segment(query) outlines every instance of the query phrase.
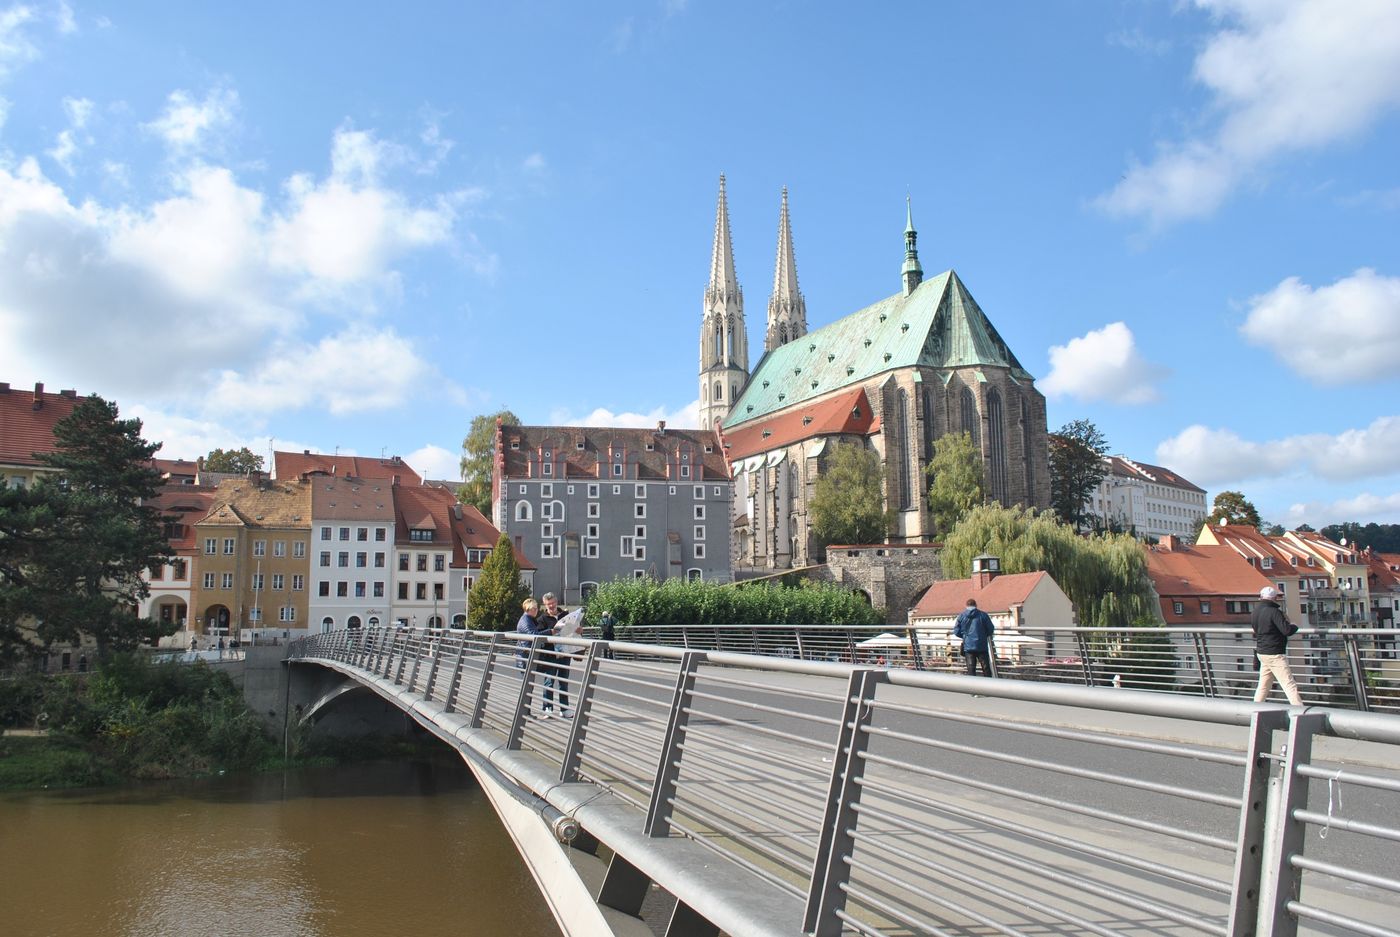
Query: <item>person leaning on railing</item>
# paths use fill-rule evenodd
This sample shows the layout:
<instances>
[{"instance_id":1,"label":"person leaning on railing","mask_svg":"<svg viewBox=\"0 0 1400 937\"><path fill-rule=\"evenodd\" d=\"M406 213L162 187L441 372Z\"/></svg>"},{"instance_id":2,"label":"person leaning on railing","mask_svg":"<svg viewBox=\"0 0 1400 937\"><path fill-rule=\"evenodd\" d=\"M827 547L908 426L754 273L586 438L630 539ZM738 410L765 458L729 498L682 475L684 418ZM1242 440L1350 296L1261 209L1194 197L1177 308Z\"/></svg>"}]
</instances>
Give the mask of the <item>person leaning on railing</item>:
<instances>
[{"instance_id":1,"label":"person leaning on railing","mask_svg":"<svg viewBox=\"0 0 1400 937\"><path fill-rule=\"evenodd\" d=\"M1297 625L1291 624L1277 602L1280 593L1271 586L1260 589L1260 601L1252 612L1251 622L1256 644L1256 653L1260 666L1259 682L1254 698L1255 703L1266 701L1276 677L1291 705L1304 705L1287 658L1287 639L1299 630Z\"/></svg>"}]
</instances>

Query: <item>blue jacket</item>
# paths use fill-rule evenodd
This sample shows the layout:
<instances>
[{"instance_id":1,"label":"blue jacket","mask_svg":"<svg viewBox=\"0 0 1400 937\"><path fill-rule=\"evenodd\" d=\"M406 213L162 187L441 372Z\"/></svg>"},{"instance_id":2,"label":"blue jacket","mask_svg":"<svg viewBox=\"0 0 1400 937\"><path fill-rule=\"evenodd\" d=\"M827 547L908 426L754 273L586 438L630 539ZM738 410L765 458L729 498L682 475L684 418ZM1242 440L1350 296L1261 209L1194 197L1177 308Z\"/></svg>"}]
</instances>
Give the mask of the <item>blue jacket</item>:
<instances>
[{"instance_id":1,"label":"blue jacket","mask_svg":"<svg viewBox=\"0 0 1400 937\"><path fill-rule=\"evenodd\" d=\"M982 652L988 649L987 639L995 632L994 624L986 613L975 607L968 607L957 617L952 634L963 639L963 652Z\"/></svg>"},{"instance_id":2,"label":"blue jacket","mask_svg":"<svg viewBox=\"0 0 1400 937\"><path fill-rule=\"evenodd\" d=\"M551 633L551 629L541 625L537 618L526 613L521 615L516 627L516 632L526 636ZM533 643L528 640L520 641L518 655L524 657Z\"/></svg>"}]
</instances>

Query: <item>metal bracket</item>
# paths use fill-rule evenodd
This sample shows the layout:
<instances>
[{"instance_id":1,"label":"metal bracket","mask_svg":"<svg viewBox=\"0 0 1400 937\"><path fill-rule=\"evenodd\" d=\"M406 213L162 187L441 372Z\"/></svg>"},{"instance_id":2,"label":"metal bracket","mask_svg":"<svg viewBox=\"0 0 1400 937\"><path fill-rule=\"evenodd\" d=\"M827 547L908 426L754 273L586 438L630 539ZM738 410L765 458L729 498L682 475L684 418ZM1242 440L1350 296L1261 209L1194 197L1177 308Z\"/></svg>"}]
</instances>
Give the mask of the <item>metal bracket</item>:
<instances>
[{"instance_id":1,"label":"metal bracket","mask_svg":"<svg viewBox=\"0 0 1400 937\"><path fill-rule=\"evenodd\" d=\"M677 676L668 722L654 779L654 784L646 820L645 831L649 837L660 838L669 835L669 816L668 803L675 796L679 767L680 744L685 734L697 669L707 655L698 651L688 651L683 654Z\"/></svg>"}]
</instances>

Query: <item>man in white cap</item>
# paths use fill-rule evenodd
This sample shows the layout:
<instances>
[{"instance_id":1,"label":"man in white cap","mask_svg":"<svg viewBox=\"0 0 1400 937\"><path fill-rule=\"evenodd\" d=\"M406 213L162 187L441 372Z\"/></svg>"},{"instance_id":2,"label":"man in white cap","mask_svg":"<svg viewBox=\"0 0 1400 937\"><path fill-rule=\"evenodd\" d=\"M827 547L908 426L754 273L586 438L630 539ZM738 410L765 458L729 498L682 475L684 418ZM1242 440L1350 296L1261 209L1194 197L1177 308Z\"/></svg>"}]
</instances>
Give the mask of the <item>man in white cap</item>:
<instances>
[{"instance_id":1,"label":"man in white cap","mask_svg":"<svg viewBox=\"0 0 1400 937\"><path fill-rule=\"evenodd\" d=\"M1260 601L1252 612L1251 622L1256 644L1256 654L1260 667L1259 683L1254 698L1257 703L1267 700L1275 677L1292 705L1304 705L1287 659L1287 639L1298 631L1298 627L1290 623L1278 604L1279 592L1270 585L1260 589Z\"/></svg>"}]
</instances>

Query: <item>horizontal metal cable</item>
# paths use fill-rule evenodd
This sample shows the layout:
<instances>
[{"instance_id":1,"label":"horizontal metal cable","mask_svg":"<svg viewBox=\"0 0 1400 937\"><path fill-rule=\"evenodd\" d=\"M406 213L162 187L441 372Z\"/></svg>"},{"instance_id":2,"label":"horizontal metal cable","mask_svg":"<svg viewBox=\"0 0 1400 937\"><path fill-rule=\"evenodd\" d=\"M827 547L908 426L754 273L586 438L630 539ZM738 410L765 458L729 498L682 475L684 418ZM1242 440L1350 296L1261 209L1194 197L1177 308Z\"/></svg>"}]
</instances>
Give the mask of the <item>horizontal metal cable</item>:
<instances>
[{"instance_id":1,"label":"horizontal metal cable","mask_svg":"<svg viewBox=\"0 0 1400 937\"><path fill-rule=\"evenodd\" d=\"M839 725L840 718L820 716L813 713L739 700L706 692L696 687L691 693L692 699L703 699L719 702L734 707L755 712L760 712L802 720L820 725L832 727Z\"/></svg>"},{"instance_id":2,"label":"horizontal metal cable","mask_svg":"<svg viewBox=\"0 0 1400 937\"><path fill-rule=\"evenodd\" d=\"M798 886L767 869L728 849L721 845L722 841L686 826L671 817L671 828L691 841L739 865L774 886L782 889L800 898L806 898L805 887Z\"/></svg>"},{"instance_id":3,"label":"horizontal metal cable","mask_svg":"<svg viewBox=\"0 0 1400 937\"><path fill-rule=\"evenodd\" d=\"M925 918L914 917L910 908L900 908L890 903L895 896L876 893L867 887L851 882L845 890L849 898L855 900L913 928L920 933L953 934L931 923ZM1012 937L1031 937L1027 933L1008 926L969 907L953 902L930 889L919 893L919 899L932 902L966 917L996 932ZM865 873L889 884L907 889L907 883L892 874L871 868L864 868Z\"/></svg>"},{"instance_id":4,"label":"horizontal metal cable","mask_svg":"<svg viewBox=\"0 0 1400 937\"><path fill-rule=\"evenodd\" d=\"M794 831L769 830L762 832L731 824L726 825L717 821L724 814L715 813L714 809L733 810L732 806L710 799L703 799L713 810L688 803L682 810L675 802L670 802L671 809L670 818L673 823L678 819L698 821L713 831L734 840L746 852L757 853L795 876L804 878L809 875L815 857L817 844L815 838L803 838ZM782 849L775 840L793 840L805 849ZM762 818L746 816L756 821Z\"/></svg>"},{"instance_id":5,"label":"horizontal metal cable","mask_svg":"<svg viewBox=\"0 0 1400 937\"><path fill-rule=\"evenodd\" d=\"M689 717L723 725L739 728L745 731L772 738L782 739L786 742L800 744L819 749L825 749L829 743L792 735L783 731L726 717L710 712L703 712L690 707L684 707L684 711Z\"/></svg>"},{"instance_id":6,"label":"horizontal metal cable","mask_svg":"<svg viewBox=\"0 0 1400 937\"><path fill-rule=\"evenodd\" d=\"M1392 827L1385 827L1357 820L1352 820L1303 809L1298 809L1293 812L1294 819L1317 826L1327 827L1361 835L1378 837L1400 842L1400 829Z\"/></svg>"},{"instance_id":7,"label":"horizontal metal cable","mask_svg":"<svg viewBox=\"0 0 1400 937\"><path fill-rule=\"evenodd\" d=\"M707 683L717 683L751 691L770 693L774 692L806 699L829 703L833 700L832 693L798 687L767 688L755 685L751 679L745 679L729 677L725 675L734 671L730 668L721 669L706 667L701 674L701 679Z\"/></svg>"},{"instance_id":8,"label":"horizontal metal cable","mask_svg":"<svg viewBox=\"0 0 1400 937\"><path fill-rule=\"evenodd\" d=\"M1311 919L1373 937L1400 937L1400 931L1365 922L1351 917L1293 900L1286 902L1287 911L1299 918Z\"/></svg>"},{"instance_id":9,"label":"horizontal metal cable","mask_svg":"<svg viewBox=\"0 0 1400 937\"><path fill-rule=\"evenodd\" d=\"M815 766L808 760L780 753L772 749L762 749L740 743L736 740L691 727L687 730L681 744L684 749L690 740L712 744L723 750L744 752L761 765L765 764L785 768L806 775L813 780L824 780L830 776L830 765ZM698 754L705 755L706 751L703 747L693 746Z\"/></svg>"},{"instance_id":10,"label":"horizontal metal cable","mask_svg":"<svg viewBox=\"0 0 1400 937\"><path fill-rule=\"evenodd\" d=\"M722 804L716 796L690 793L696 785L708 787L725 786L735 787L747 782L768 783L768 779L760 777L738 777L731 775L720 775L692 765L685 768L684 777L687 783L684 790L685 802L689 803L688 798L695 797L717 806ZM817 835L822 819L822 812L818 810L806 815L792 809L793 802L784 800L776 819L789 819L795 821L804 821L811 832L804 833L794 828L783 833L798 839L805 844L815 847L815 841L811 841L810 837ZM732 810L740 816L758 823L773 823L773 817L749 811L740 806L732 806ZM732 799L735 803L744 804L753 802L742 794ZM808 798L808 802L815 806L824 805L824 801ZM680 792L676 799L682 799Z\"/></svg>"},{"instance_id":11,"label":"horizontal metal cable","mask_svg":"<svg viewBox=\"0 0 1400 937\"><path fill-rule=\"evenodd\" d=\"M1311 763L1297 765L1296 772L1305 777L1326 780L1330 782L1344 783L1400 793L1400 778L1378 776L1345 769L1330 769Z\"/></svg>"},{"instance_id":12,"label":"horizontal metal cable","mask_svg":"<svg viewBox=\"0 0 1400 937\"><path fill-rule=\"evenodd\" d=\"M1366 885L1395 893L1400 893L1400 880L1385 877L1314 859L1296 853L1289 856L1290 863L1296 867L1352 882Z\"/></svg>"}]
</instances>

